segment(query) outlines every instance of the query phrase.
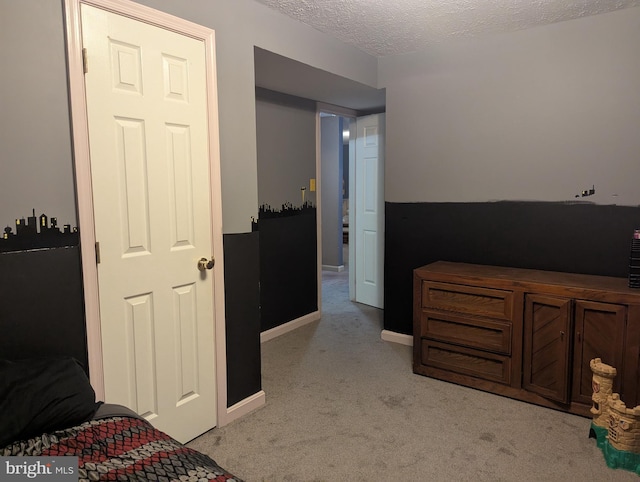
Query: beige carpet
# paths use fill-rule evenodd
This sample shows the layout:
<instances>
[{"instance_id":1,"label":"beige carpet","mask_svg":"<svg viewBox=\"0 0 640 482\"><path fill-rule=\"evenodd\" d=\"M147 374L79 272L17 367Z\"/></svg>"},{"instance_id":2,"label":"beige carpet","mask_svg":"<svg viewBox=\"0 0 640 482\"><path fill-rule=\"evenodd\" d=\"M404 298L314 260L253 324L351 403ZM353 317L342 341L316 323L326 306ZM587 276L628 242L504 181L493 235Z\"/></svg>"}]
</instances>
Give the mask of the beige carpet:
<instances>
[{"instance_id":1,"label":"beige carpet","mask_svg":"<svg viewBox=\"0 0 640 482\"><path fill-rule=\"evenodd\" d=\"M594 440L588 438L590 420L421 376L411 373L411 347L381 341L382 315L381 311L348 301L348 273L323 272L323 319L262 345L263 388L268 399L265 406L225 427L215 429L191 442L189 446L209 454L222 466L248 482L269 481L565 481L639 481L632 472L609 469Z\"/></svg>"}]
</instances>

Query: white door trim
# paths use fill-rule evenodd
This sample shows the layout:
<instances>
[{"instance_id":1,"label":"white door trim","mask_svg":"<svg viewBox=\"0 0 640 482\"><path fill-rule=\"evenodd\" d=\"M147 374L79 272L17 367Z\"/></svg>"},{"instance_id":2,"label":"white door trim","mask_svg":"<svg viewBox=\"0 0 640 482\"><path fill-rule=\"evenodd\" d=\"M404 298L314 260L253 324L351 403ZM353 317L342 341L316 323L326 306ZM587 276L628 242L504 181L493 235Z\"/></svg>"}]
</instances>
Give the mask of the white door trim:
<instances>
[{"instance_id":1,"label":"white door trim","mask_svg":"<svg viewBox=\"0 0 640 482\"><path fill-rule=\"evenodd\" d=\"M321 121L320 114L321 112L317 104L315 118L315 149L316 153L315 172L316 206L316 240L317 246L316 255L317 295L317 313L319 319L322 315L322 199L321 192L322 188L321 161Z\"/></svg>"},{"instance_id":2,"label":"white door trim","mask_svg":"<svg viewBox=\"0 0 640 482\"><path fill-rule=\"evenodd\" d=\"M222 220L222 210L220 193L221 187L217 90L215 72L215 42L213 30L127 0L65 0L65 10L71 119L76 183L76 189L84 294L89 370L91 383L99 400L104 399L103 363L100 326L99 296L95 246L95 223L93 211L91 173L82 52L82 43L80 5L85 4L99 8L203 41L205 48L207 75L207 87L211 184L212 189L211 210L213 219ZM222 256L217 256L213 287L215 318L217 409L218 426L222 426L231 421L227 405L226 351L224 289L224 268ZM221 221L212 225L213 253L224 253Z\"/></svg>"}]
</instances>

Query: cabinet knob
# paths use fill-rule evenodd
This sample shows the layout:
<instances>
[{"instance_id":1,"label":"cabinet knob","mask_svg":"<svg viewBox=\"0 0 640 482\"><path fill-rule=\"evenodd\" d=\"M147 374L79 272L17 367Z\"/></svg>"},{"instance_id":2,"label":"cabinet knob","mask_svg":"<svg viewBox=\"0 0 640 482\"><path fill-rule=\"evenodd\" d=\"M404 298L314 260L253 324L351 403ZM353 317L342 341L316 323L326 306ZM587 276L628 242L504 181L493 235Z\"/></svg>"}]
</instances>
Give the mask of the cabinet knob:
<instances>
[{"instance_id":1,"label":"cabinet knob","mask_svg":"<svg viewBox=\"0 0 640 482\"><path fill-rule=\"evenodd\" d=\"M561 340L563 340L565 335L565 332L564 331L560 331L560 336Z\"/></svg>"}]
</instances>

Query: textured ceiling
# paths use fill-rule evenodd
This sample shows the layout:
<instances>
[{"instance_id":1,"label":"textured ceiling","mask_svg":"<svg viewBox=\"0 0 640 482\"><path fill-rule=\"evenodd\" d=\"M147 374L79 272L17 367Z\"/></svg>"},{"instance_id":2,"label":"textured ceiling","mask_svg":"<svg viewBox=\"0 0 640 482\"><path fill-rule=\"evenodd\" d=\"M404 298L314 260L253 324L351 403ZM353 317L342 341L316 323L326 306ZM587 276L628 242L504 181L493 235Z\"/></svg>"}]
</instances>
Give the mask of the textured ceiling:
<instances>
[{"instance_id":1,"label":"textured ceiling","mask_svg":"<svg viewBox=\"0 0 640 482\"><path fill-rule=\"evenodd\" d=\"M450 39L472 38L484 34L514 31L536 26L588 16L640 5L640 0L257 0L257 1L375 56L382 56L407 53L424 49L435 43Z\"/></svg>"}]
</instances>

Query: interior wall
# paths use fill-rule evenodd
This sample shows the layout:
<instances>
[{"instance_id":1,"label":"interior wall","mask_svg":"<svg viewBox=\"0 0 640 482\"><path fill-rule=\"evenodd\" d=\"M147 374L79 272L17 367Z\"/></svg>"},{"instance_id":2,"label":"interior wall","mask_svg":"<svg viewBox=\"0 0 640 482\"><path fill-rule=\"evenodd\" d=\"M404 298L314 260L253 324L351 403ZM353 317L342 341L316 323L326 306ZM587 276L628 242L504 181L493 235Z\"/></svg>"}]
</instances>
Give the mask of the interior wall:
<instances>
[{"instance_id":1,"label":"interior wall","mask_svg":"<svg viewBox=\"0 0 640 482\"><path fill-rule=\"evenodd\" d=\"M190 0L186 2L171 0L137 0L140 3L214 29L216 33L216 44L220 129L223 223L225 233L250 231L250 218L256 215L258 206L256 130L255 121L256 115L254 65L254 45L261 48L374 87L377 81L377 59L252 0Z\"/></svg>"},{"instance_id":2,"label":"interior wall","mask_svg":"<svg viewBox=\"0 0 640 482\"><path fill-rule=\"evenodd\" d=\"M439 260L624 277L628 274L630 240L634 228L640 227L640 189L636 188L640 173L640 138L637 134L640 123L640 60L636 46L640 44L640 7L466 42L438 45L425 52L379 59L380 87L386 87L387 121L385 184L385 329L412 335L412 269Z\"/></svg>"},{"instance_id":3,"label":"interior wall","mask_svg":"<svg viewBox=\"0 0 640 482\"><path fill-rule=\"evenodd\" d=\"M29 215L34 207L38 215L46 210L46 215L58 217L59 225L67 224L76 225L76 215L67 86L62 0L0 0L0 51L6 65L11 65L2 76L0 93L3 110L0 133L0 154L3 164L3 174L0 178L0 225L12 224L17 217ZM256 216L258 207L255 117L254 49L255 45L373 87L377 80L377 62L375 58L251 0L192 0L185 2L170 0L140 0L142 4L212 28L216 31L216 59L218 83L222 188L223 228L225 233L251 232L251 216Z\"/></svg>"},{"instance_id":4,"label":"interior wall","mask_svg":"<svg viewBox=\"0 0 640 482\"><path fill-rule=\"evenodd\" d=\"M235 353L228 367L229 401L259 390L260 357L257 321L260 306L257 296L246 298L247 290L257 294L259 263L247 265L241 261L258 258L258 236L251 231L251 219L257 217L258 209L254 45L373 87L377 79L377 59L251 0L192 0L185 2L170 0L142 0L138 3L208 26L216 31L216 54L221 162L223 224L225 252L231 253L229 270L239 266L249 269L242 283L226 272L226 299L243 299L247 304L246 311L234 306L227 312L227 342L230 349L244 347ZM31 216L32 209L58 219L58 225L77 225L65 54L63 0L0 0L0 56L8 67L1 77L0 99L3 111L0 133L0 157L2 161L2 173L0 177L0 225L13 225L15 218ZM72 269L80 262L79 250L68 251L73 260L67 260L70 278L65 280L66 289L59 292L58 305L82 307L83 297L80 271ZM51 289L51 277L41 276L22 284L21 299L39 299L38 294ZM55 339L50 349L84 353L87 347L82 336L77 346L65 346L65 340ZM63 322L75 327L84 325L84 311L78 308ZM38 350L38 344L21 338L20 352L27 356ZM7 342L18 339L20 333L16 331L5 337ZM27 252L28 262L36 262L37 256ZM13 283L10 275L5 273L4 283ZM49 323L45 317L35 323Z\"/></svg>"},{"instance_id":5,"label":"interior wall","mask_svg":"<svg viewBox=\"0 0 640 482\"><path fill-rule=\"evenodd\" d=\"M384 323L385 329L411 335L413 327L412 308L413 269L439 260L616 277L627 277L629 273L630 249L633 230L640 226L640 207L603 205L588 203L563 203L506 201L481 203L386 203Z\"/></svg>"},{"instance_id":6,"label":"interior wall","mask_svg":"<svg viewBox=\"0 0 640 482\"><path fill-rule=\"evenodd\" d=\"M4 67L0 82L0 104L2 108L0 119L0 156L1 162L0 189L0 227L15 227L15 219L30 216L35 208L37 217L43 214L57 218L59 227L68 224L77 227L74 189L65 58L65 44L60 1L42 0L28 0L22 1L0 0L0 52Z\"/></svg>"},{"instance_id":7,"label":"interior wall","mask_svg":"<svg viewBox=\"0 0 640 482\"><path fill-rule=\"evenodd\" d=\"M260 332L261 331L260 308L259 236L256 232L224 235L225 301L225 322L227 369L227 406L229 407L260 391L262 386L261 379Z\"/></svg>"},{"instance_id":8,"label":"interior wall","mask_svg":"<svg viewBox=\"0 0 640 482\"><path fill-rule=\"evenodd\" d=\"M470 41L436 46L425 53L380 58L380 85L387 88L387 137L386 200L390 202L476 202L500 200L567 201L580 194L580 199L601 204L640 205L640 189L636 186L640 175L638 126L640 122L640 57L636 51L640 41L640 7ZM595 194L582 199L581 193L594 187Z\"/></svg>"},{"instance_id":9,"label":"interior wall","mask_svg":"<svg viewBox=\"0 0 640 482\"><path fill-rule=\"evenodd\" d=\"M299 207L303 202L302 189L304 186L304 200L316 205L316 193L310 191L310 179L316 179L316 104L312 101L257 88L256 93L256 123L258 179L258 201L260 205L267 205L279 210L284 203Z\"/></svg>"},{"instance_id":10,"label":"interior wall","mask_svg":"<svg viewBox=\"0 0 640 482\"><path fill-rule=\"evenodd\" d=\"M84 309L82 298L82 283L79 250L78 245L53 248L0 253L0 334L0 359L7 359L11 360L38 357L72 356L88 371Z\"/></svg>"},{"instance_id":11,"label":"interior wall","mask_svg":"<svg viewBox=\"0 0 640 482\"><path fill-rule=\"evenodd\" d=\"M343 267L342 217L343 151L342 131L343 127L343 119L338 116L322 116L320 130L321 175L322 211L322 267L337 270Z\"/></svg>"},{"instance_id":12,"label":"interior wall","mask_svg":"<svg viewBox=\"0 0 640 482\"><path fill-rule=\"evenodd\" d=\"M256 124L258 155L258 191L261 208L254 228L259 235L260 325L262 332L317 311L317 255L316 192L310 192L310 179L316 179L316 102L256 87Z\"/></svg>"},{"instance_id":13,"label":"interior wall","mask_svg":"<svg viewBox=\"0 0 640 482\"><path fill-rule=\"evenodd\" d=\"M317 223L316 208L307 205L303 208L288 209L275 213L262 213L254 227L259 235L260 312L260 325L263 332L318 311L317 239Z\"/></svg>"}]
</instances>

